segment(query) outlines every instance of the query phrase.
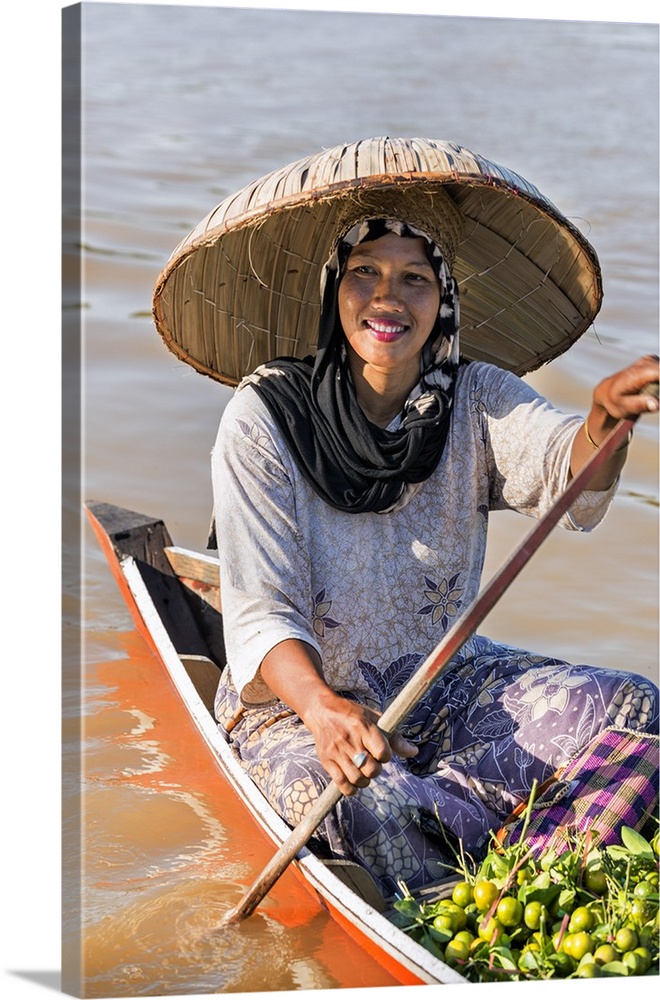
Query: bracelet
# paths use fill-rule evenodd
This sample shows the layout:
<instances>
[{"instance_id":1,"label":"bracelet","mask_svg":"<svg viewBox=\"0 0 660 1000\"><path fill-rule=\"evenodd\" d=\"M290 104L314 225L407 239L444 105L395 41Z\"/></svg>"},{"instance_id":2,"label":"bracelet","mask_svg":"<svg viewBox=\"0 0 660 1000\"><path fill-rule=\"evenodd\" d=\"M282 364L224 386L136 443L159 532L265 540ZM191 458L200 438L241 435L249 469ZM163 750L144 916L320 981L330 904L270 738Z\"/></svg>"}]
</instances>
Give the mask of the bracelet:
<instances>
[{"instance_id":1,"label":"bracelet","mask_svg":"<svg viewBox=\"0 0 660 1000\"><path fill-rule=\"evenodd\" d=\"M585 419L583 424L586 437L589 443L594 450L598 450L599 446L592 438L589 432L588 426L587 419Z\"/></svg>"},{"instance_id":2,"label":"bracelet","mask_svg":"<svg viewBox=\"0 0 660 1000\"><path fill-rule=\"evenodd\" d=\"M589 432L587 420L585 419L583 424L587 440L594 450L598 450L600 446L594 441ZM632 438L632 430L629 430L627 439L620 447L616 449L615 454L617 454L627 449Z\"/></svg>"}]
</instances>

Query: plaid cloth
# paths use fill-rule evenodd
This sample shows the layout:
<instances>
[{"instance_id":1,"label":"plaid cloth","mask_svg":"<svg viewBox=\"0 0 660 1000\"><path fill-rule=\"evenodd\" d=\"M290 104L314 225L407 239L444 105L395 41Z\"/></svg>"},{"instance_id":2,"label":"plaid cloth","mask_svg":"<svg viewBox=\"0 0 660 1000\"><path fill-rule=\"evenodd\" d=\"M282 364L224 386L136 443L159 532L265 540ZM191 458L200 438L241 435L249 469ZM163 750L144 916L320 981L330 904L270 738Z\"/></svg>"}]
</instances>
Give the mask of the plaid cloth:
<instances>
[{"instance_id":1,"label":"plaid cloth","mask_svg":"<svg viewBox=\"0 0 660 1000\"><path fill-rule=\"evenodd\" d=\"M609 727L597 735L546 783L533 804L525 841L539 854L551 844L560 852L568 847L574 834L590 829L601 846L619 842L622 825L639 831L658 808L658 780L659 740L658 735L613 727ZM497 835L500 842L516 843L520 838L524 821L524 806L520 806Z\"/></svg>"}]
</instances>

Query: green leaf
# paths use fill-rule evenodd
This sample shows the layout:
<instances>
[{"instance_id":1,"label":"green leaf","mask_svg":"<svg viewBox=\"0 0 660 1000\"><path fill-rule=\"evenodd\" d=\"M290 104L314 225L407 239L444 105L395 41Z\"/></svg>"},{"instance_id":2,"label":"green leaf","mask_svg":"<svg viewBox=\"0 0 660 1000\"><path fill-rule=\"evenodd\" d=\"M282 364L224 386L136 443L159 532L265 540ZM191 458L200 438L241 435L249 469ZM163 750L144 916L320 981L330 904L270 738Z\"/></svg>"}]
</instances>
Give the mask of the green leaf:
<instances>
[{"instance_id":1,"label":"green leaf","mask_svg":"<svg viewBox=\"0 0 660 1000\"><path fill-rule=\"evenodd\" d=\"M411 923L411 918L403 913L395 912L388 916L389 921L395 926L401 929L407 929L413 926ZM395 909L398 909L395 902Z\"/></svg>"},{"instance_id":2,"label":"green leaf","mask_svg":"<svg viewBox=\"0 0 660 1000\"><path fill-rule=\"evenodd\" d=\"M481 869L482 871L487 870L491 878L498 879L502 879L506 877L513 866L513 861L497 854L494 852L487 856Z\"/></svg>"},{"instance_id":3,"label":"green leaf","mask_svg":"<svg viewBox=\"0 0 660 1000\"><path fill-rule=\"evenodd\" d=\"M535 887L544 888L548 888L551 884L551 878L549 872L544 871L535 876L535 877L530 884Z\"/></svg>"},{"instance_id":4,"label":"green leaf","mask_svg":"<svg viewBox=\"0 0 660 1000\"><path fill-rule=\"evenodd\" d=\"M490 953L490 947L487 941L483 939L476 939L477 942L472 950L472 960L487 960Z\"/></svg>"},{"instance_id":5,"label":"green leaf","mask_svg":"<svg viewBox=\"0 0 660 1000\"><path fill-rule=\"evenodd\" d=\"M431 936L436 941L442 944L445 944L452 939L453 933L448 930L440 930L431 925L425 925L425 932Z\"/></svg>"},{"instance_id":6,"label":"green leaf","mask_svg":"<svg viewBox=\"0 0 660 1000\"><path fill-rule=\"evenodd\" d=\"M525 902L540 902L549 908L561 891L560 885L553 884L546 887L528 887Z\"/></svg>"},{"instance_id":7,"label":"green leaf","mask_svg":"<svg viewBox=\"0 0 660 1000\"><path fill-rule=\"evenodd\" d=\"M510 949L503 946L492 948L493 953L496 957L496 960L502 968L517 971L517 965Z\"/></svg>"},{"instance_id":8,"label":"green leaf","mask_svg":"<svg viewBox=\"0 0 660 1000\"><path fill-rule=\"evenodd\" d=\"M587 952L580 960L578 964L578 968L588 964L593 964L594 960L593 954L591 952Z\"/></svg>"},{"instance_id":9,"label":"green leaf","mask_svg":"<svg viewBox=\"0 0 660 1000\"><path fill-rule=\"evenodd\" d=\"M557 854L553 851L549 851L541 856L540 861L540 865L543 871L549 871L555 864L557 860Z\"/></svg>"},{"instance_id":10,"label":"green leaf","mask_svg":"<svg viewBox=\"0 0 660 1000\"><path fill-rule=\"evenodd\" d=\"M575 900L575 889L571 888L565 888L560 891L559 898L559 907L565 910L571 908Z\"/></svg>"},{"instance_id":11,"label":"green leaf","mask_svg":"<svg viewBox=\"0 0 660 1000\"><path fill-rule=\"evenodd\" d=\"M606 850L608 855L614 859L628 859L630 855L630 851L622 845L609 845Z\"/></svg>"},{"instance_id":12,"label":"green leaf","mask_svg":"<svg viewBox=\"0 0 660 1000\"><path fill-rule=\"evenodd\" d=\"M428 932L429 928L426 928L422 943L431 953L442 960L444 960L444 952L436 943L433 938Z\"/></svg>"},{"instance_id":13,"label":"green leaf","mask_svg":"<svg viewBox=\"0 0 660 1000\"><path fill-rule=\"evenodd\" d=\"M601 974L605 975L620 976L631 975L631 968L620 961L613 961L603 964L600 968Z\"/></svg>"},{"instance_id":14,"label":"green leaf","mask_svg":"<svg viewBox=\"0 0 660 1000\"><path fill-rule=\"evenodd\" d=\"M623 826L621 832L621 839L626 848L634 855L649 855L653 856L653 850L651 844L639 833L633 829L627 826Z\"/></svg>"},{"instance_id":15,"label":"green leaf","mask_svg":"<svg viewBox=\"0 0 660 1000\"><path fill-rule=\"evenodd\" d=\"M423 915L421 908L411 897L406 897L406 898L395 901L393 905L396 910L408 917L412 919L421 919Z\"/></svg>"}]
</instances>

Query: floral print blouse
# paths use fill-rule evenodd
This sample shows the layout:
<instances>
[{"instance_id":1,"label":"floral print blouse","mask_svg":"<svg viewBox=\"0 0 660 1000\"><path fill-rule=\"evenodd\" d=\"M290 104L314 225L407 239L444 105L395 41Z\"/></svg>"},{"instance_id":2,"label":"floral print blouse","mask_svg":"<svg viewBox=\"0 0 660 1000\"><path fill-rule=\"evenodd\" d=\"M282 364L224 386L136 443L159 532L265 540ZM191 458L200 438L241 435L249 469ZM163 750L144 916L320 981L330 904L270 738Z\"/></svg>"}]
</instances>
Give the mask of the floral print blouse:
<instances>
[{"instance_id":1,"label":"floral print blouse","mask_svg":"<svg viewBox=\"0 0 660 1000\"><path fill-rule=\"evenodd\" d=\"M336 690L348 692L380 709L402 685L479 593L490 511L512 509L532 517L541 517L568 482L571 444L582 417L563 414L517 376L485 363L473 362L459 369L449 438L438 467L403 508L391 513L345 513L330 507L317 496L301 475L268 411L249 383L238 389L224 410L211 460L227 657L231 678L247 707L275 700L258 671L263 658L278 642L295 637L319 651L326 681ZM617 484L605 492L584 491L560 523L572 530L592 530L606 514Z\"/></svg>"}]
</instances>

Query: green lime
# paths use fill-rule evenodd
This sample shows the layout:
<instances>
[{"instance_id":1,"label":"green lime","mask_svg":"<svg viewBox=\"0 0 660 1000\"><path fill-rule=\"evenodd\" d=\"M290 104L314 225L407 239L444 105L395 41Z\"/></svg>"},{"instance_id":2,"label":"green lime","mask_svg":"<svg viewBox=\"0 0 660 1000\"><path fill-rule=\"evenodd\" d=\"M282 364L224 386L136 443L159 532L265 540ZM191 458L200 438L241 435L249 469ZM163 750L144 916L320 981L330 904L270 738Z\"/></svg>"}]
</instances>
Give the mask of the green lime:
<instances>
[{"instance_id":1,"label":"green lime","mask_svg":"<svg viewBox=\"0 0 660 1000\"><path fill-rule=\"evenodd\" d=\"M525 925L532 930L538 930L540 926L542 917L545 912L545 907L538 901L532 901L525 906L523 916Z\"/></svg>"},{"instance_id":2,"label":"green lime","mask_svg":"<svg viewBox=\"0 0 660 1000\"><path fill-rule=\"evenodd\" d=\"M466 881L460 881L454 888L452 894L452 901L459 906L464 908L472 903L474 898L474 893L472 885Z\"/></svg>"},{"instance_id":3,"label":"green lime","mask_svg":"<svg viewBox=\"0 0 660 1000\"><path fill-rule=\"evenodd\" d=\"M478 932L479 937L487 941L492 941L494 934L497 932L498 939L501 935L503 930L503 926L498 918L493 916L488 919L484 919L479 923Z\"/></svg>"},{"instance_id":4,"label":"green lime","mask_svg":"<svg viewBox=\"0 0 660 1000\"><path fill-rule=\"evenodd\" d=\"M523 907L519 900L511 896L504 896L498 904L496 912L497 917L506 928L515 927L519 925L523 916Z\"/></svg>"},{"instance_id":5,"label":"green lime","mask_svg":"<svg viewBox=\"0 0 660 1000\"><path fill-rule=\"evenodd\" d=\"M449 941L445 947L445 960L451 964L460 964L465 962L469 955L469 945L463 941L454 938Z\"/></svg>"},{"instance_id":6,"label":"green lime","mask_svg":"<svg viewBox=\"0 0 660 1000\"><path fill-rule=\"evenodd\" d=\"M567 935L564 940L562 946L563 951L571 957L578 961L584 957L587 953L593 952L593 937L585 931L578 931Z\"/></svg>"},{"instance_id":7,"label":"green lime","mask_svg":"<svg viewBox=\"0 0 660 1000\"><path fill-rule=\"evenodd\" d=\"M487 911L493 903L499 894L498 888L492 881L483 879L476 882L473 890L474 902L479 910L483 912Z\"/></svg>"},{"instance_id":8,"label":"green lime","mask_svg":"<svg viewBox=\"0 0 660 1000\"><path fill-rule=\"evenodd\" d=\"M596 895L603 895L607 890L607 878L605 872L599 868L588 868L585 874L584 881L584 885L588 891Z\"/></svg>"},{"instance_id":9,"label":"green lime","mask_svg":"<svg viewBox=\"0 0 660 1000\"><path fill-rule=\"evenodd\" d=\"M578 906L572 913L569 920L568 928L569 932L584 931L588 931L594 926L594 919L591 911L585 906Z\"/></svg>"},{"instance_id":10,"label":"green lime","mask_svg":"<svg viewBox=\"0 0 660 1000\"><path fill-rule=\"evenodd\" d=\"M630 969L633 975L642 975L646 970L645 962L642 956L633 950L625 952L622 958L622 962Z\"/></svg>"},{"instance_id":11,"label":"green lime","mask_svg":"<svg viewBox=\"0 0 660 1000\"><path fill-rule=\"evenodd\" d=\"M650 950L644 946L639 946L633 950L633 954L639 955L643 963L643 972L646 972L651 966L653 959Z\"/></svg>"},{"instance_id":12,"label":"green lime","mask_svg":"<svg viewBox=\"0 0 660 1000\"><path fill-rule=\"evenodd\" d=\"M619 952L609 943L605 943L598 946L594 953L594 959L597 964L602 965L618 960L620 956Z\"/></svg>"},{"instance_id":13,"label":"green lime","mask_svg":"<svg viewBox=\"0 0 660 1000\"><path fill-rule=\"evenodd\" d=\"M638 934L634 928L628 926L624 926L617 931L615 935L614 942L615 947L622 953L633 951L639 944Z\"/></svg>"},{"instance_id":14,"label":"green lime","mask_svg":"<svg viewBox=\"0 0 660 1000\"><path fill-rule=\"evenodd\" d=\"M447 942L454 936L455 930L453 923L450 917L440 914L433 921L432 926L436 936L439 936L440 940Z\"/></svg>"},{"instance_id":15,"label":"green lime","mask_svg":"<svg viewBox=\"0 0 660 1000\"><path fill-rule=\"evenodd\" d=\"M569 976L575 971L577 963L567 954L563 952L553 952L548 957L548 961L555 968L558 978L564 978Z\"/></svg>"},{"instance_id":16,"label":"green lime","mask_svg":"<svg viewBox=\"0 0 660 1000\"><path fill-rule=\"evenodd\" d=\"M638 897L632 900L629 912L631 917L637 924L642 925L652 918L658 905L647 899Z\"/></svg>"},{"instance_id":17,"label":"green lime","mask_svg":"<svg viewBox=\"0 0 660 1000\"><path fill-rule=\"evenodd\" d=\"M647 879L639 882L635 885L633 895L638 898L645 898L657 892L657 887L653 886Z\"/></svg>"},{"instance_id":18,"label":"green lime","mask_svg":"<svg viewBox=\"0 0 660 1000\"><path fill-rule=\"evenodd\" d=\"M464 909L451 900L442 900L440 911L441 915L450 917L455 932L464 929L467 923L467 915Z\"/></svg>"},{"instance_id":19,"label":"green lime","mask_svg":"<svg viewBox=\"0 0 660 1000\"><path fill-rule=\"evenodd\" d=\"M561 930L556 930L553 934L551 939L553 948L554 948L555 952L559 953L563 951L563 944L567 934L562 934Z\"/></svg>"},{"instance_id":20,"label":"green lime","mask_svg":"<svg viewBox=\"0 0 660 1000\"><path fill-rule=\"evenodd\" d=\"M580 964L577 969L576 974L578 978L596 978L601 975L600 968L595 962L591 961Z\"/></svg>"}]
</instances>

